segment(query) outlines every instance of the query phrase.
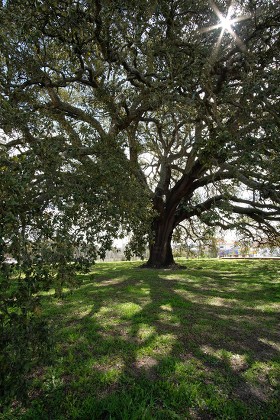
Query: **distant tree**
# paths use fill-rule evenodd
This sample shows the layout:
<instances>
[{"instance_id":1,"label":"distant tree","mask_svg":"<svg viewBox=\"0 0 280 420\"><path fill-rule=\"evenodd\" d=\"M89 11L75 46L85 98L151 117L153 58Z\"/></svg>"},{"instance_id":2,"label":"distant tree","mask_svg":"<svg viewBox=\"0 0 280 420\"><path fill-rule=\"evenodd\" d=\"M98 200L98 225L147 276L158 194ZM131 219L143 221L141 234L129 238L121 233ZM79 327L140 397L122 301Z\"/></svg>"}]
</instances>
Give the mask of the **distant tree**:
<instances>
[{"instance_id":1,"label":"distant tree","mask_svg":"<svg viewBox=\"0 0 280 420\"><path fill-rule=\"evenodd\" d=\"M131 244L131 252L141 252L149 234L150 255L147 265L155 267L168 266L174 263L171 246L172 232L184 223L191 235L190 225L229 228L234 227L247 232L262 231L270 238L278 236L280 179L279 126L279 25L280 11L278 0L237 0L229 9L228 1L182 0L117 1L95 0L34 1L10 0L1 6L1 98L0 125L8 137L1 144L9 156L33 160L33 172L29 175L32 210L36 208L39 219L53 207L50 229L55 233L56 211L61 217L65 241L70 242L72 225L80 230L82 238L89 243L94 236L104 249L110 246L112 237L117 235L121 226L134 233ZM149 232L147 223L149 214L152 219Z\"/></svg>"}]
</instances>

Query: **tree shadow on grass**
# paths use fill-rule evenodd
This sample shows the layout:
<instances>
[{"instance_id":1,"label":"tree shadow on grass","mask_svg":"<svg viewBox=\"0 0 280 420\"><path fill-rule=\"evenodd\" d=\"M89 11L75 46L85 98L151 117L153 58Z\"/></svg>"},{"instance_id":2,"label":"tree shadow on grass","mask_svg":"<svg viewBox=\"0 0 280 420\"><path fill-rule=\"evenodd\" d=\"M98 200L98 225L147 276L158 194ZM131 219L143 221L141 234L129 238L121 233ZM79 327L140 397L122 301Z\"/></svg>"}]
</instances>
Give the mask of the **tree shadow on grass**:
<instances>
[{"instance_id":1,"label":"tree shadow on grass","mask_svg":"<svg viewBox=\"0 0 280 420\"><path fill-rule=\"evenodd\" d=\"M166 271L120 269L113 271L108 268L91 283L86 284L63 303L69 316L62 328L58 328L65 341L58 351L65 360L60 366L61 387L56 391L58 396L61 389L66 395L64 409L70 413L76 410L76 418L258 418L275 418L278 409L279 385L279 346L280 341L279 324L279 314L273 306L274 294L279 293L279 284L268 285L255 279L256 289L250 291L250 284L240 287L241 277L225 280L226 271L218 275L210 270L202 274L195 270L173 273ZM59 409L54 399L47 409L50 416ZM251 302L257 300L258 305L251 307Z\"/></svg>"}]
</instances>

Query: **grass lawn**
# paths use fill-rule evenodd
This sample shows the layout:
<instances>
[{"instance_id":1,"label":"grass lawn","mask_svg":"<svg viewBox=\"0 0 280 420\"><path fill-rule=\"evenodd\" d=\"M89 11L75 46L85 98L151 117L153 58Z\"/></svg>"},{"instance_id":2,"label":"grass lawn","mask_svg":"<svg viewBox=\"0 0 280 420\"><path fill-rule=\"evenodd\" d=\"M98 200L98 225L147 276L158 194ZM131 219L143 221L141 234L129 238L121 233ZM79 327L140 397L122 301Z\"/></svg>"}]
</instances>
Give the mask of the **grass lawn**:
<instances>
[{"instance_id":1,"label":"grass lawn","mask_svg":"<svg viewBox=\"0 0 280 420\"><path fill-rule=\"evenodd\" d=\"M54 359L51 366L40 365L34 369L29 409L8 412L3 418L42 419L128 419L276 419L280 417L280 261L212 260L189 260L183 262L187 268L174 271L164 270L141 269L138 263L104 263L96 265L91 273L83 276L83 282L81 287L61 300L54 299L51 295L44 296L44 315L50 319L56 340Z\"/></svg>"}]
</instances>

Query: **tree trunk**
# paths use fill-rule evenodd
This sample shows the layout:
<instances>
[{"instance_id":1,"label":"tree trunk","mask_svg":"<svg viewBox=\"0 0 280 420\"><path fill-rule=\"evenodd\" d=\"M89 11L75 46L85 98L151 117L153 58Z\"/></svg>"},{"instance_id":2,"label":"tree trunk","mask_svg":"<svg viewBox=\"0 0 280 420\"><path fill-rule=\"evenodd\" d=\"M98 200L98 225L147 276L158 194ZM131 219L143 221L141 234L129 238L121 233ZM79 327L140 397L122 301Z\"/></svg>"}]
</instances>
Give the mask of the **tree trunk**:
<instances>
[{"instance_id":1,"label":"tree trunk","mask_svg":"<svg viewBox=\"0 0 280 420\"><path fill-rule=\"evenodd\" d=\"M154 237L152 242L150 246L150 253L148 262L145 265L145 267L158 268L175 266L175 263L172 252L171 242L173 230L173 224L170 220L162 219L157 219L153 224Z\"/></svg>"},{"instance_id":2,"label":"tree trunk","mask_svg":"<svg viewBox=\"0 0 280 420\"><path fill-rule=\"evenodd\" d=\"M171 244L173 231L178 221L176 218L176 211L181 199L189 194L190 197L193 192L192 185L193 179L185 174L180 181L176 185L169 193L166 185L164 189L157 187L155 191L155 195L153 201L154 210L156 211L158 215L154 220L152 226L153 236L153 240L150 246L150 253L148 261L145 266L157 268L166 267L175 267L176 265L173 256ZM166 198L166 202L164 202L164 195ZM167 180L171 179L168 175Z\"/></svg>"}]
</instances>

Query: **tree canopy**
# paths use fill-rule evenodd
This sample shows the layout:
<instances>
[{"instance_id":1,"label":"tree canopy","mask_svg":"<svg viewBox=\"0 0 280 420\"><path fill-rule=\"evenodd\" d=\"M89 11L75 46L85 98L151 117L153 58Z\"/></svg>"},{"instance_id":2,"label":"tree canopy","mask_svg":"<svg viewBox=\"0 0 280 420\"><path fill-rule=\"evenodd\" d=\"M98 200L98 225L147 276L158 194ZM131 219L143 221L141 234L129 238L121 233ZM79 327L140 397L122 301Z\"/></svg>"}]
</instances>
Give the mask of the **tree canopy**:
<instances>
[{"instance_id":1,"label":"tree canopy","mask_svg":"<svg viewBox=\"0 0 280 420\"><path fill-rule=\"evenodd\" d=\"M1 169L6 174L3 195L8 198L7 187L15 193L14 200L3 198L4 214L8 221L3 228L7 244L9 217L14 217L13 230L18 242L23 228L33 232L31 236L74 245L80 241L103 252L120 232L135 232L131 250L140 251L143 240L150 238L150 266L163 266L173 263L171 241L173 232L183 224L189 235L203 226L229 228L236 227L255 237L260 232L270 239L278 237L280 188L279 165L279 27L280 11L278 1L248 0L234 2L197 0L189 1L104 1L98 0L24 1L10 0L1 5L1 99L0 124L3 131L1 146L3 163ZM228 23L221 25L227 15Z\"/></svg>"},{"instance_id":2,"label":"tree canopy","mask_svg":"<svg viewBox=\"0 0 280 420\"><path fill-rule=\"evenodd\" d=\"M15 394L24 395L21 379L26 379L31 360L44 354L44 338L48 336L45 324L41 322L38 291L54 286L59 297L64 285L73 286L77 279L74 274L111 247L114 238L130 234L131 241L128 253L141 254L148 242L151 249L147 266L164 267L174 264L171 243L174 232L178 238L181 227L188 236L209 238L209 228L236 229L262 241L279 241L280 201L279 103L280 95L280 5L278 0L141 0L3 0L0 4L0 320L1 353L0 358L0 394L10 398ZM6 263L9 255L17 261L16 269Z\"/></svg>"}]
</instances>

